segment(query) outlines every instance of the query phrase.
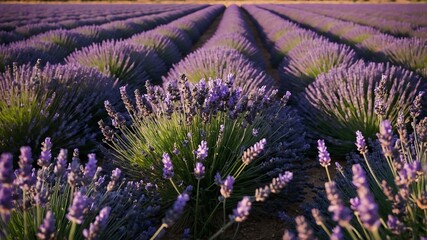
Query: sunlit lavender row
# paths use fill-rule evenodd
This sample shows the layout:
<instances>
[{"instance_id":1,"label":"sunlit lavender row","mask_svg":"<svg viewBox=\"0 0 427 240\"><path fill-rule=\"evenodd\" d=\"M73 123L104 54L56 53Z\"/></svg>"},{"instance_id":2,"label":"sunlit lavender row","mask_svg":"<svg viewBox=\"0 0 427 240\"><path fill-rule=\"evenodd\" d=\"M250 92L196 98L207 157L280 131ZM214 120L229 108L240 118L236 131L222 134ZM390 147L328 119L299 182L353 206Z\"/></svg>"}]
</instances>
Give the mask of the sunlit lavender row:
<instances>
[{"instance_id":1,"label":"sunlit lavender row","mask_svg":"<svg viewBox=\"0 0 427 240\"><path fill-rule=\"evenodd\" d=\"M0 239L259 239L264 237L274 239L427 239L427 89L427 48L425 35L427 8L425 4L401 5L254 4L234 5L207 4L51 5L1 5L0 24Z\"/></svg>"}]
</instances>

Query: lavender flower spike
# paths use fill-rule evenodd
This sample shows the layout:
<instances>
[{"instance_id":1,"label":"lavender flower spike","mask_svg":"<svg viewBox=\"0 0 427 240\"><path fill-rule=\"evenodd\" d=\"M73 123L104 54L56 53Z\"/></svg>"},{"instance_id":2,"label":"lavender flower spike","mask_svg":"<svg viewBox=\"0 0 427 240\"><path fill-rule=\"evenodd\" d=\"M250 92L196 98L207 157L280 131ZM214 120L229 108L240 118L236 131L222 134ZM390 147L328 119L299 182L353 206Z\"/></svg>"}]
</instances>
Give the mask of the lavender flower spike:
<instances>
[{"instance_id":1,"label":"lavender flower spike","mask_svg":"<svg viewBox=\"0 0 427 240\"><path fill-rule=\"evenodd\" d=\"M13 205L13 195L12 186L8 186L5 184L0 184L0 216L3 220L4 222L8 222L10 218L10 213L14 206Z\"/></svg>"},{"instance_id":2,"label":"lavender flower spike","mask_svg":"<svg viewBox=\"0 0 427 240\"><path fill-rule=\"evenodd\" d=\"M227 176L224 182L222 183L220 191L221 195L225 198L226 198L230 197L233 190L233 185L235 180L233 176Z\"/></svg>"},{"instance_id":3,"label":"lavender flower spike","mask_svg":"<svg viewBox=\"0 0 427 240\"><path fill-rule=\"evenodd\" d=\"M208 150L207 143L206 141L202 140L200 145L199 145L197 150L195 152L196 156L198 160L203 161L207 158L208 154Z\"/></svg>"},{"instance_id":4,"label":"lavender flower spike","mask_svg":"<svg viewBox=\"0 0 427 240\"><path fill-rule=\"evenodd\" d=\"M364 137L360 131L358 131L360 130L356 131L356 141L355 146L356 144L358 151L361 153L359 154L363 154L367 153L367 149L366 144Z\"/></svg>"},{"instance_id":5,"label":"lavender flower spike","mask_svg":"<svg viewBox=\"0 0 427 240\"><path fill-rule=\"evenodd\" d=\"M170 157L168 153L164 153L163 156L162 160L163 164L163 178L167 179L171 179L174 175L172 162Z\"/></svg>"},{"instance_id":6,"label":"lavender flower spike","mask_svg":"<svg viewBox=\"0 0 427 240\"><path fill-rule=\"evenodd\" d=\"M321 166L326 168L327 167L330 165L331 159L328 151L327 150L327 146L326 148L324 140L318 140L318 152L319 162Z\"/></svg>"},{"instance_id":7,"label":"lavender flower spike","mask_svg":"<svg viewBox=\"0 0 427 240\"><path fill-rule=\"evenodd\" d=\"M88 200L86 196L84 191L79 191L74 193L74 196L72 204L69 208L68 210L68 214L66 215L67 219L78 224L82 223L84 219L84 215L86 211L88 206L87 207Z\"/></svg>"},{"instance_id":8,"label":"lavender flower spike","mask_svg":"<svg viewBox=\"0 0 427 240\"><path fill-rule=\"evenodd\" d=\"M358 205L356 205L356 210L358 213L361 221L364 227L372 231L377 231L380 224L378 211L378 207L374 199L374 198L370 192L368 182L365 173L360 164L356 164L352 166L353 178L353 184L356 186L359 200L360 201Z\"/></svg>"},{"instance_id":9,"label":"lavender flower spike","mask_svg":"<svg viewBox=\"0 0 427 240\"><path fill-rule=\"evenodd\" d=\"M118 168L117 168L112 171L112 172L110 181L108 185L107 186L107 190L108 192L113 190L117 183L119 179L121 174L121 170Z\"/></svg>"},{"instance_id":10,"label":"lavender flower spike","mask_svg":"<svg viewBox=\"0 0 427 240\"><path fill-rule=\"evenodd\" d=\"M277 193L287 185L293 178L293 173L288 171L287 171L283 174L279 174L279 176L278 177L273 179L271 185L270 183L270 188L272 193Z\"/></svg>"},{"instance_id":11,"label":"lavender flower spike","mask_svg":"<svg viewBox=\"0 0 427 240\"><path fill-rule=\"evenodd\" d=\"M56 228L55 225L55 219L54 214L50 211L48 211L42 225L39 226L37 235L36 235L38 239L43 240L47 240L54 239L55 237Z\"/></svg>"},{"instance_id":12,"label":"lavender flower spike","mask_svg":"<svg viewBox=\"0 0 427 240\"><path fill-rule=\"evenodd\" d=\"M96 217L94 222L90 224L89 231L88 229L84 229L83 231L83 235L86 239L90 240L94 240L99 238L99 235L104 228L105 228L110 212L111 208L109 207L104 207L100 212L98 216Z\"/></svg>"},{"instance_id":13,"label":"lavender flower spike","mask_svg":"<svg viewBox=\"0 0 427 240\"><path fill-rule=\"evenodd\" d=\"M61 177L65 172L67 167L67 157L68 151L65 149L60 149L60 152L58 156L57 155L57 160L56 164L54 168L54 172L57 177Z\"/></svg>"},{"instance_id":14,"label":"lavender flower spike","mask_svg":"<svg viewBox=\"0 0 427 240\"><path fill-rule=\"evenodd\" d=\"M198 162L197 162L195 167L194 169L194 173L196 177L197 180L202 180L200 179L204 178L205 170L205 168L202 163Z\"/></svg>"},{"instance_id":15,"label":"lavender flower spike","mask_svg":"<svg viewBox=\"0 0 427 240\"><path fill-rule=\"evenodd\" d=\"M298 231L298 238L301 240L309 240L316 239L314 236L313 230L312 230L304 217L305 216L298 216L295 218L297 233Z\"/></svg>"},{"instance_id":16,"label":"lavender flower spike","mask_svg":"<svg viewBox=\"0 0 427 240\"><path fill-rule=\"evenodd\" d=\"M392 157L393 146L392 139L392 130L391 123L387 120L385 120L380 123L380 132L376 134L381 145L384 155L385 156Z\"/></svg>"},{"instance_id":17,"label":"lavender flower spike","mask_svg":"<svg viewBox=\"0 0 427 240\"><path fill-rule=\"evenodd\" d=\"M93 154L88 154L88 161L86 165L83 173L83 177L84 181L86 184L90 184L92 181L96 173L97 169L97 165L96 155L92 153Z\"/></svg>"},{"instance_id":18,"label":"lavender flower spike","mask_svg":"<svg viewBox=\"0 0 427 240\"><path fill-rule=\"evenodd\" d=\"M13 158L12 154L8 153L2 153L0 157L0 183L4 185L10 185L12 184L14 179L13 166Z\"/></svg>"},{"instance_id":19,"label":"lavender flower spike","mask_svg":"<svg viewBox=\"0 0 427 240\"><path fill-rule=\"evenodd\" d=\"M25 146L20 148L21 156L20 154L19 161L19 165L20 169L18 179L19 186L24 190L28 190L31 186L35 184L35 178L32 174L32 165L33 161L30 147L25 147Z\"/></svg>"},{"instance_id":20,"label":"lavender flower spike","mask_svg":"<svg viewBox=\"0 0 427 240\"><path fill-rule=\"evenodd\" d=\"M337 222L342 226L344 227L350 222L351 218L351 210L344 206L344 205L338 194L338 193L335 182L332 181L330 182L325 183L325 186L327 197L330 203L328 210L329 212L333 213L333 215L332 219Z\"/></svg>"},{"instance_id":21,"label":"lavender flower spike","mask_svg":"<svg viewBox=\"0 0 427 240\"><path fill-rule=\"evenodd\" d=\"M343 230L339 227L341 226L335 226L337 227L333 228L332 233L330 239L331 240L340 240L344 238L342 231Z\"/></svg>"},{"instance_id":22,"label":"lavender flower spike","mask_svg":"<svg viewBox=\"0 0 427 240\"><path fill-rule=\"evenodd\" d=\"M166 216L162 220L164 224L165 224L169 227L173 225L183 212L186 204L189 200L190 198L188 194L184 192L185 193L180 194L174 204L172 209L170 209L166 212Z\"/></svg>"},{"instance_id":23,"label":"lavender flower spike","mask_svg":"<svg viewBox=\"0 0 427 240\"><path fill-rule=\"evenodd\" d=\"M243 155L242 160L245 165L249 165L264 149L267 142L265 138L256 143L244 152Z\"/></svg>"},{"instance_id":24,"label":"lavender flower spike","mask_svg":"<svg viewBox=\"0 0 427 240\"><path fill-rule=\"evenodd\" d=\"M51 161L52 155L51 156L51 151L52 145L51 140L48 136L42 144L41 153L41 155L39 159L38 158L37 164L42 167L48 167Z\"/></svg>"},{"instance_id":25,"label":"lavender flower spike","mask_svg":"<svg viewBox=\"0 0 427 240\"><path fill-rule=\"evenodd\" d=\"M252 204L252 203L249 197L248 196L244 196L242 200L239 202L238 203L237 208L233 210L233 214L229 217L236 222L242 222L246 220L249 215L249 212L251 208Z\"/></svg>"}]
</instances>

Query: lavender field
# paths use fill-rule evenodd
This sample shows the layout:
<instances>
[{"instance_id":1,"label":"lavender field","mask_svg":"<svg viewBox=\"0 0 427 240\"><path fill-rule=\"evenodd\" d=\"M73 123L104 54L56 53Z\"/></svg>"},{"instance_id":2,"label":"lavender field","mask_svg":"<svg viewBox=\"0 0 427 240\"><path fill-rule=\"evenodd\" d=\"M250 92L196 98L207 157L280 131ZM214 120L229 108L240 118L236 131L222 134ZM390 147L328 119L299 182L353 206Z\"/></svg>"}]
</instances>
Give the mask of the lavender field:
<instances>
[{"instance_id":1,"label":"lavender field","mask_svg":"<svg viewBox=\"0 0 427 240\"><path fill-rule=\"evenodd\" d=\"M427 4L246 4L240 5L198 4L0 4L0 239L308 239L427 239L427 65Z\"/></svg>"}]
</instances>

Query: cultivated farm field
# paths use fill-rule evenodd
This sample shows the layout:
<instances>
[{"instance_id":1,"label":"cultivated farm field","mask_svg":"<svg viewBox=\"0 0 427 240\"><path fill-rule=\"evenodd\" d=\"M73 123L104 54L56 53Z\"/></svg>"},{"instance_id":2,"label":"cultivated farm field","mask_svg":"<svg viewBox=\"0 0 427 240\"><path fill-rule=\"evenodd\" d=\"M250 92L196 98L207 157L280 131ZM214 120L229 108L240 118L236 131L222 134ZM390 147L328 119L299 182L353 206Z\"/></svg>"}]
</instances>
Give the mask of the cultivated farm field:
<instances>
[{"instance_id":1,"label":"cultivated farm field","mask_svg":"<svg viewBox=\"0 0 427 240\"><path fill-rule=\"evenodd\" d=\"M345 239L427 239L427 42L427 4L320 4L313 4L163 4L0 4L0 239Z\"/></svg>"}]
</instances>

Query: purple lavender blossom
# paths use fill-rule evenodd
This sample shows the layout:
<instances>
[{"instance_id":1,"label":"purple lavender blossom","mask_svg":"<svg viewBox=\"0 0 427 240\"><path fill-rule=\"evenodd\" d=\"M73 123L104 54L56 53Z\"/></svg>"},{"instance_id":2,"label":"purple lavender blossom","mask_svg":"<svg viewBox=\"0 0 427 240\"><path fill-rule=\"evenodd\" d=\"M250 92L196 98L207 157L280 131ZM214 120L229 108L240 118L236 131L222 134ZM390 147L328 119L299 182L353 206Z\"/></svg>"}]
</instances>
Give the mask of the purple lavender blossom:
<instances>
[{"instance_id":1,"label":"purple lavender blossom","mask_svg":"<svg viewBox=\"0 0 427 240\"><path fill-rule=\"evenodd\" d=\"M218 171L215 175L214 179L214 183L219 186L222 185L223 182L222 181L221 175Z\"/></svg>"},{"instance_id":2,"label":"purple lavender blossom","mask_svg":"<svg viewBox=\"0 0 427 240\"><path fill-rule=\"evenodd\" d=\"M295 240L297 239L294 233L290 231L286 230L285 231L282 237L282 240Z\"/></svg>"},{"instance_id":3,"label":"purple lavender blossom","mask_svg":"<svg viewBox=\"0 0 427 240\"><path fill-rule=\"evenodd\" d=\"M54 172L57 177L61 177L65 172L67 167L67 157L68 151L65 149L60 149L60 152L57 157L57 161L55 166L54 168Z\"/></svg>"},{"instance_id":4,"label":"purple lavender blossom","mask_svg":"<svg viewBox=\"0 0 427 240\"><path fill-rule=\"evenodd\" d=\"M333 215L332 219L337 222L340 224L338 225L345 227L350 222L351 218L351 210L344 206L340 197L339 197L335 182L333 181L332 181L330 182L325 183L325 186L327 197L330 203L328 210L329 212L333 213Z\"/></svg>"},{"instance_id":5,"label":"purple lavender blossom","mask_svg":"<svg viewBox=\"0 0 427 240\"><path fill-rule=\"evenodd\" d=\"M179 195L172 208L173 209L169 209L166 213L166 215L162 220L164 224L165 224L169 227L173 225L174 224L176 220L178 220L180 216L183 212L186 204L190 199L189 195L187 193L183 193Z\"/></svg>"},{"instance_id":6,"label":"purple lavender blossom","mask_svg":"<svg viewBox=\"0 0 427 240\"><path fill-rule=\"evenodd\" d=\"M367 153L367 149L364 137L362 133L358 130L357 132L356 130L356 141L355 145L357 146L357 150L361 153L359 154L365 154Z\"/></svg>"},{"instance_id":7,"label":"purple lavender blossom","mask_svg":"<svg viewBox=\"0 0 427 240\"><path fill-rule=\"evenodd\" d=\"M249 165L255 158L259 156L259 155L264 149L267 142L265 138L256 143L244 152L242 157L242 161L245 165Z\"/></svg>"},{"instance_id":8,"label":"purple lavender blossom","mask_svg":"<svg viewBox=\"0 0 427 240\"><path fill-rule=\"evenodd\" d=\"M260 202L265 201L269 196L271 192L271 191L269 186L265 186L264 188L261 187L256 189L255 192L255 201Z\"/></svg>"},{"instance_id":9,"label":"purple lavender blossom","mask_svg":"<svg viewBox=\"0 0 427 240\"><path fill-rule=\"evenodd\" d=\"M298 231L298 238L301 240L310 240L315 239L313 231L310 227L305 218L303 217L305 216L298 216L295 218L297 233Z\"/></svg>"},{"instance_id":10,"label":"purple lavender blossom","mask_svg":"<svg viewBox=\"0 0 427 240\"><path fill-rule=\"evenodd\" d=\"M237 208L235 209L233 209L233 214L229 217L236 222L242 222L246 220L249 215L249 211L251 210L252 203L249 197L248 196L244 196L242 200L238 202Z\"/></svg>"},{"instance_id":11,"label":"purple lavender blossom","mask_svg":"<svg viewBox=\"0 0 427 240\"><path fill-rule=\"evenodd\" d=\"M99 235L104 228L105 228L110 212L111 208L109 207L104 207L100 212L98 216L96 217L94 222L90 224L89 231L88 229L84 229L83 231L83 235L86 239L91 240L99 239Z\"/></svg>"},{"instance_id":12,"label":"purple lavender blossom","mask_svg":"<svg viewBox=\"0 0 427 240\"><path fill-rule=\"evenodd\" d=\"M324 140L318 140L318 152L319 162L321 166L326 168L327 167L330 165L331 159L328 151L327 150L327 146L326 148Z\"/></svg>"},{"instance_id":13,"label":"purple lavender blossom","mask_svg":"<svg viewBox=\"0 0 427 240\"><path fill-rule=\"evenodd\" d=\"M32 165L33 161L31 153L31 148L29 147L21 147L20 150L21 154L19 158L19 165L20 169L18 179L19 186L24 190L29 190L31 186L33 186L34 185L36 180L32 173Z\"/></svg>"},{"instance_id":14,"label":"purple lavender blossom","mask_svg":"<svg viewBox=\"0 0 427 240\"><path fill-rule=\"evenodd\" d=\"M422 98L425 92L424 91L420 91L417 96L416 96L410 109L410 113L413 118L417 118L421 113L422 109Z\"/></svg>"},{"instance_id":15,"label":"purple lavender blossom","mask_svg":"<svg viewBox=\"0 0 427 240\"><path fill-rule=\"evenodd\" d=\"M4 222L8 222L10 218L10 213L13 208L13 194L12 187L5 184L0 184L0 215L2 218Z\"/></svg>"},{"instance_id":16,"label":"purple lavender blossom","mask_svg":"<svg viewBox=\"0 0 427 240\"><path fill-rule=\"evenodd\" d=\"M162 160L163 164L163 178L166 179L170 179L174 176L173 167L172 163L171 158L170 158L168 153L164 153L163 156Z\"/></svg>"},{"instance_id":17,"label":"purple lavender blossom","mask_svg":"<svg viewBox=\"0 0 427 240\"><path fill-rule=\"evenodd\" d=\"M38 239L43 240L47 240L54 239L55 237L56 228L55 225L56 223L54 215L51 211L46 212L46 216L43 221L43 223L39 226L37 235L36 235Z\"/></svg>"},{"instance_id":18,"label":"purple lavender blossom","mask_svg":"<svg viewBox=\"0 0 427 240\"><path fill-rule=\"evenodd\" d=\"M41 155L39 159L38 158L37 164L42 167L48 167L51 161L52 156L51 151L52 145L51 140L48 136L42 144L41 153Z\"/></svg>"},{"instance_id":19,"label":"purple lavender blossom","mask_svg":"<svg viewBox=\"0 0 427 240\"><path fill-rule=\"evenodd\" d=\"M205 170L205 166L203 166L203 164L199 162L196 162L196 165L194 169L194 173L196 177L197 180L202 180L200 179L204 178Z\"/></svg>"},{"instance_id":20,"label":"purple lavender blossom","mask_svg":"<svg viewBox=\"0 0 427 240\"><path fill-rule=\"evenodd\" d=\"M270 189L272 193L277 193L287 185L293 178L293 173L288 171L287 171L283 174L279 174L279 176L278 177L273 179L271 184L270 185Z\"/></svg>"},{"instance_id":21,"label":"purple lavender blossom","mask_svg":"<svg viewBox=\"0 0 427 240\"><path fill-rule=\"evenodd\" d=\"M15 176L14 177L13 168L13 158L12 154L8 153L2 153L0 157L0 183L4 185L8 185L12 184Z\"/></svg>"},{"instance_id":22,"label":"purple lavender blossom","mask_svg":"<svg viewBox=\"0 0 427 240\"><path fill-rule=\"evenodd\" d=\"M398 218L397 218L392 215L388 215L387 225L390 230L395 234L397 235L401 234L404 229L404 224L399 221Z\"/></svg>"},{"instance_id":23,"label":"purple lavender blossom","mask_svg":"<svg viewBox=\"0 0 427 240\"><path fill-rule=\"evenodd\" d=\"M107 190L108 192L113 190L114 188L117 184L121 174L121 170L119 168L115 168L117 169L112 170L111 178L109 184L107 186Z\"/></svg>"},{"instance_id":24,"label":"purple lavender blossom","mask_svg":"<svg viewBox=\"0 0 427 240\"><path fill-rule=\"evenodd\" d=\"M84 181L86 184L90 184L95 176L97 169L97 165L96 155L92 153L93 154L88 154L88 161L86 165L83 173L83 177Z\"/></svg>"},{"instance_id":25,"label":"purple lavender blossom","mask_svg":"<svg viewBox=\"0 0 427 240\"><path fill-rule=\"evenodd\" d=\"M82 173L80 169L80 160L78 157L78 150L75 149L73 153L73 156L72 161L69 165L67 171L68 169L67 181L71 186L75 187L80 185L82 178Z\"/></svg>"},{"instance_id":26,"label":"purple lavender blossom","mask_svg":"<svg viewBox=\"0 0 427 240\"><path fill-rule=\"evenodd\" d=\"M221 188L220 191L221 195L225 198L229 198L230 197L233 190L234 181L235 181L234 177L229 175L229 176L226 177L225 181L221 184Z\"/></svg>"},{"instance_id":27,"label":"purple lavender blossom","mask_svg":"<svg viewBox=\"0 0 427 240\"><path fill-rule=\"evenodd\" d=\"M83 222L84 218L84 214L86 213L88 205L88 200L86 194L85 196L85 191L79 191L74 193L73 201L71 205L68 209L68 213L65 217L70 221L80 224Z\"/></svg>"},{"instance_id":28,"label":"purple lavender blossom","mask_svg":"<svg viewBox=\"0 0 427 240\"><path fill-rule=\"evenodd\" d=\"M321 213L320 214L320 210L316 208L313 208L311 211L316 224L320 226L324 224L324 219Z\"/></svg>"},{"instance_id":29,"label":"purple lavender blossom","mask_svg":"<svg viewBox=\"0 0 427 240\"><path fill-rule=\"evenodd\" d=\"M380 224L378 212L378 207L374 200L374 198L370 192L369 187L368 181L365 172L359 163L352 166L353 178L353 184L356 186L359 199L360 199L360 203L357 207L357 211L359 215L361 221L364 227L372 231L376 231Z\"/></svg>"},{"instance_id":30,"label":"purple lavender blossom","mask_svg":"<svg viewBox=\"0 0 427 240\"><path fill-rule=\"evenodd\" d=\"M344 236L342 232L342 230L340 226L335 226L337 227L333 228L332 233L330 239L331 240L340 240L344 238Z\"/></svg>"},{"instance_id":31,"label":"purple lavender blossom","mask_svg":"<svg viewBox=\"0 0 427 240\"><path fill-rule=\"evenodd\" d=\"M393 147L392 138L393 140L392 133L392 127L390 121L386 120L385 120L380 123L380 131L381 132L377 133L377 136L382 148L384 156L388 157L392 157L393 153Z\"/></svg>"},{"instance_id":32,"label":"purple lavender blossom","mask_svg":"<svg viewBox=\"0 0 427 240\"><path fill-rule=\"evenodd\" d=\"M197 150L195 152L196 156L198 160L203 161L207 158L208 154L208 150L209 148L207 146L207 142L204 140L202 140L200 145L199 145Z\"/></svg>"},{"instance_id":33,"label":"purple lavender blossom","mask_svg":"<svg viewBox=\"0 0 427 240\"><path fill-rule=\"evenodd\" d=\"M257 137L259 133L258 129L254 128L252 130L252 135L256 137L256 135Z\"/></svg>"}]
</instances>

